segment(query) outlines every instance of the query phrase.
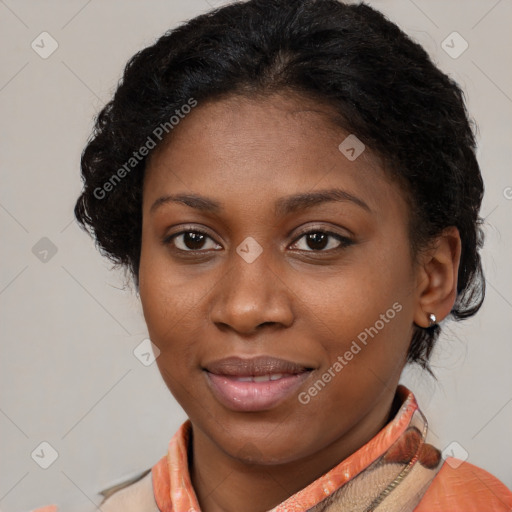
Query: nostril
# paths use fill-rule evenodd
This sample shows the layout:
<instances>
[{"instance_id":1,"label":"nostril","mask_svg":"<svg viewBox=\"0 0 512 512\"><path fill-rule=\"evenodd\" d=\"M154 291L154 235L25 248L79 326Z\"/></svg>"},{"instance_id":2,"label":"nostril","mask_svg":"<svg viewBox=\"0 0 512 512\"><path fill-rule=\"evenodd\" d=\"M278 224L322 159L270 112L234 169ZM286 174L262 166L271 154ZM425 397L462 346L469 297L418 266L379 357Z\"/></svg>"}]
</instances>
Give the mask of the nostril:
<instances>
[{"instance_id":1,"label":"nostril","mask_svg":"<svg viewBox=\"0 0 512 512\"><path fill-rule=\"evenodd\" d=\"M266 321L268 322L264 322L258 325L258 328L265 326L273 326L277 325L277 322L271 321Z\"/></svg>"}]
</instances>

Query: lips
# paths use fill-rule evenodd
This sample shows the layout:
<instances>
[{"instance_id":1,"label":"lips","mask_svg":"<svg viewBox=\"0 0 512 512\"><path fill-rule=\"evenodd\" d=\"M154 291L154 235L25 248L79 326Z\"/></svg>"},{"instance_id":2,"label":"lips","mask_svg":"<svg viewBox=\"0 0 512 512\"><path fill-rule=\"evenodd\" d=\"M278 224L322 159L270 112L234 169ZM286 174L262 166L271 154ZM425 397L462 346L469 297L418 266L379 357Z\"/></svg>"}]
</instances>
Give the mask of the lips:
<instances>
[{"instance_id":1,"label":"lips","mask_svg":"<svg viewBox=\"0 0 512 512\"><path fill-rule=\"evenodd\" d=\"M209 364L205 365L205 369L211 373L218 375L245 377L259 376L277 374L289 374L293 375L301 373L308 370L308 368L298 363L268 356L260 356L251 358L231 357L215 361Z\"/></svg>"},{"instance_id":2,"label":"lips","mask_svg":"<svg viewBox=\"0 0 512 512\"><path fill-rule=\"evenodd\" d=\"M275 407L298 390L303 383L309 376L312 369L298 363L268 356L261 356L247 359L236 357L230 357L207 364L204 368L208 385L219 402L230 410L251 412L267 410Z\"/></svg>"}]
</instances>

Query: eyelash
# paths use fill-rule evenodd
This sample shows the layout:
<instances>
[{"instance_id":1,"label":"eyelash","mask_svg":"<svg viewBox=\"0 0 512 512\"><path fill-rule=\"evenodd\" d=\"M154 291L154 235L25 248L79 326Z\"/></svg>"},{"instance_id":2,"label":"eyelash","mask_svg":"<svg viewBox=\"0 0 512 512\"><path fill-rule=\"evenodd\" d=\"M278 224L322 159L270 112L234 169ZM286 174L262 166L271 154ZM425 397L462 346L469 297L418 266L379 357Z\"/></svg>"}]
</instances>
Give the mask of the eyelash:
<instances>
[{"instance_id":1,"label":"eyelash","mask_svg":"<svg viewBox=\"0 0 512 512\"><path fill-rule=\"evenodd\" d=\"M310 234L322 234L336 239L340 243L336 248L325 250L305 250L299 249L299 251L306 253L330 253L339 251L353 244L355 242L349 238L334 232L319 228L314 229L310 229L299 234L298 236L292 244L293 245L297 244L302 238ZM190 233L201 234L217 243L206 231L194 227L194 228L183 230L166 237L163 240L164 245L171 245L173 240L179 236ZM194 250L186 250L180 249L174 246L173 250L183 253L188 253L192 255L200 253L206 253L210 251L202 249Z\"/></svg>"}]
</instances>

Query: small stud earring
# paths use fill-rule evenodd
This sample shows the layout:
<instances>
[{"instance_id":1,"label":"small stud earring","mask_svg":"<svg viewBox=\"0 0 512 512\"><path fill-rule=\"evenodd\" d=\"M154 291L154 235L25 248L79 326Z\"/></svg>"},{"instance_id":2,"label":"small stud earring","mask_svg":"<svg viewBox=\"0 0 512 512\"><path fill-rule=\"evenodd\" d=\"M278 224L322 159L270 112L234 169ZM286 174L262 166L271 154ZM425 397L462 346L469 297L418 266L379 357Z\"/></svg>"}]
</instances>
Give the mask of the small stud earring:
<instances>
[{"instance_id":1,"label":"small stud earring","mask_svg":"<svg viewBox=\"0 0 512 512\"><path fill-rule=\"evenodd\" d=\"M437 322L436 315L432 313L431 312L428 316L429 322L429 327L430 327L434 326Z\"/></svg>"}]
</instances>

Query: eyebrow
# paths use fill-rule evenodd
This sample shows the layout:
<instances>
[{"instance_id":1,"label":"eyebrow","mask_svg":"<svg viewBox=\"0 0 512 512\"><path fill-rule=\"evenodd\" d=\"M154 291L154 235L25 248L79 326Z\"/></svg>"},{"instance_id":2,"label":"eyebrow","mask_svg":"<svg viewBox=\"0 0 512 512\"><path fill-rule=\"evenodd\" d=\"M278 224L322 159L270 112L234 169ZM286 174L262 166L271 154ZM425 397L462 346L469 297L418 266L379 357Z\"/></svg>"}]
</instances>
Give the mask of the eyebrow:
<instances>
[{"instance_id":1,"label":"eyebrow","mask_svg":"<svg viewBox=\"0 0 512 512\"><path fill-rule=\"evenodd\" d=\"M283 216L297 211L298 210L312 207L329 202L351 202L364 209L369 212L372 212L369 206L361 199L339 188L323 190L312 192L301 193L276 200L275 210L276 214Z\"/></svg>"},{"instance_id":2,"label":"eyebrow","mask_svg":"<svg viewBox=\"0 0 512 512\"><path fill-rule=\"evenodd\" d=\"M335 188L317 191L301 193L281 198L276 201L275 206L275 215L282 216L288 215L302 209L310 208L328 202L350 202L372 213L370 207L361 199L341 189ZM158 208L165 204L172 203L180 203L201 211L219 214L223 209L221 203L213 199L196 194L177 194L163 196L157 199L152 205L150 209L150 213L154 213Z\"/></svg>"}]
</instances>

